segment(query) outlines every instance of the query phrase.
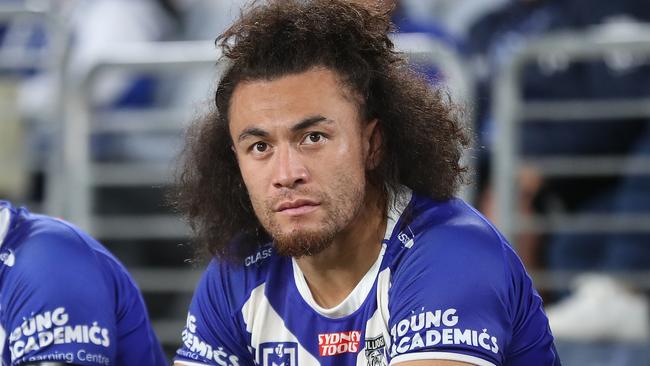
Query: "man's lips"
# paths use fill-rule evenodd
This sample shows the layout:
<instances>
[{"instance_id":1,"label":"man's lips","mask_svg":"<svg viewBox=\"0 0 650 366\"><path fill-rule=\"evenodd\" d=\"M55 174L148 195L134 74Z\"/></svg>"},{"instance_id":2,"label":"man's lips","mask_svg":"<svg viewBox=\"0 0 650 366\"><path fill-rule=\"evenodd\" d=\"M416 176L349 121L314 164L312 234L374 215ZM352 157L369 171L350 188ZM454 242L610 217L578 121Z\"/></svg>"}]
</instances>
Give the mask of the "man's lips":
<instances>
[{"instance_id":1,"label":"man's lips","mask_svg":"<svg viewBox=\"0 0 650 366\"><path fill-rule=\"evenodd\" d=\"M320 204L314 201L306 199L297 199L299 200L288 201L282 202L275 206L275 210L276 212L289 215L294 216L305 214L310 212L316 209Z\"/></svg>"}]
</instances>

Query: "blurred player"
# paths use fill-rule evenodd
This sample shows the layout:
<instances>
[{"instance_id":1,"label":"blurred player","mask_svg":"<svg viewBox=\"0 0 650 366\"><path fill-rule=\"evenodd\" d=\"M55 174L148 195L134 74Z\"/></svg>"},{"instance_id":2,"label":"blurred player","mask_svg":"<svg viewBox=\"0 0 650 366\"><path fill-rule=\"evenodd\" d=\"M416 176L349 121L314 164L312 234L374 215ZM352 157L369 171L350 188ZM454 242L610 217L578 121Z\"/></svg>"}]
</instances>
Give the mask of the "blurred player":
<instances>
[{"instance_id":1,"label":"blurred player","mask_svg":"<svg viewBox=\"0 0 650 366\"><path fill-rule=\"evenodd\" d=\"M153 332L141 294L123 265L94 239L66 222L46 216L33 214L22 208L13 207L9 202L0 201L0 357L2 365L136 365L167 365L161 346Z\"/></svg>"},{"instance_id":2,"label":"blurred player","mask_svg":"<svg viewBox=\"0 0 650 366\"><path fill-rule=\"evenodd\" d=\"M198 122L190 132L176 203L187 215L212 260L195 292L175 362L179 365L468 365L560 365L542 303L516 254L491 224L464 202L453 197L465 169L458 164L467 139L457 112L443 92L431 90L426 81L410 70L405 59L397 53L387 35L391 27L386 17L344 0L277 0L252 7L219 38L229 65L218 87L215 100L217 112Z\"/></svg>"}]
</instances>

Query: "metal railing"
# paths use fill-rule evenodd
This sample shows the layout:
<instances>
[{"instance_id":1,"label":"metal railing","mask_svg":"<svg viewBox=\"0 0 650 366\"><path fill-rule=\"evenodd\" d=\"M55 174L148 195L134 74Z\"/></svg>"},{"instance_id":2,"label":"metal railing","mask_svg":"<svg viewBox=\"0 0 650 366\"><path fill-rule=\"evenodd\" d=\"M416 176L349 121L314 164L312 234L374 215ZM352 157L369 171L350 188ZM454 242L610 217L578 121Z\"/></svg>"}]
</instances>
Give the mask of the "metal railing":
<instances>
[{"instance_id":1,"label":"metal railing","mask_svg":"<svg viewBox=\"0 0 650 366\"><path fill-rule=\"evenodd\" d=\"M183 116L179 110L146 112L141 115L138 124L143 123L145 127L139 127L135 124L104 124L111 127L97 126L93 121L89 96L95 82L102 73L112 70L147 71L156 71L180 69L185 70L192 67L214 64L219 56L211 42L167 42L157 43L115 45L103 55L98 56L96 63L71 84L66 93L67 111L64 139L64 160L68 191L66 195L68 205L65 217L93 234L105 237L168 237L172 231L184 236L186 232L181 223L170 217L113 217L96 220L92 212L91 191L93 186L104 185L169 184L169 166L148 163L126 164L122 163L98 164L91 161L89 143L91 134L103 130L119 131L150 130L182 128L182 120L170 121L168 117L161 121L151 121L164 115ZM437 65L447 77L450 89L457 90L467 104L471 103L471 82L466 75L464 65L455 53L433 39L420 34L399 34L394 37L397 47L418 61ZM108 117L116 120L120 117Z\"/></svg>"},{"instance_id":2,"label":"metal railing","mask_svg":"<svg viewBox=\"0 0 650 366\"><path fill-rule=\"evenodd\" d=\"M142 111L126 115L119 111L110 117L115 123L97 124L93 115L90 95L94 84L103 73L113 70L144 71L177 71L199 66L214 65L219 55L210 42L162 42L154 43L115 45L105 53L97 56L95 63L72 82L66 92L67 114L64 132L64 164L68 182L66 217L88 231L101 237L157 238L187 236L186 229L177 218L168 216L146 217L105 217L98 221L93 213L91 200L93 186L130 186L146 184L152 185L169 183L170 164L134 163L96 163L92 161L89 142L92 134L99 132L132 132L174 130L181 131L188 114L177 109L167 110Z\"/></svg>"},{"instance_id":3,"label":"metal railing","mask_svg":"<svg viewBox=\"0 0 650 366\"><path fill-rule=\"evenodd\" d=\"M522 232L547 233L551 232L580 233L650 232L650 213L617 215L609 214L554 214L524 218L518 215L516 203L518 192L516 173L524 164L536 168L542 176L565 177L612 176L624 174L650 175L650 157L606 156L591 157L559 156L539 158L523 158L520 154L518 145L520 129L526 121L541 120L560 123L565 121L595 123L607 119L650 117L650 97L646 96L634 99L574 100L550 101L525 101L522 92L524 67L539 60L558 54L567 62L600 60L616 53L650 56L650 25L635 25L634 32L625 32L622 38L609 27L595 27L586 31L554 34L532 41L514 57L495 79L493 107L497 123L497 142L493 148L493 168L491 173L496 196L496 212L499 229L511 240L515 234ZM580 274L576 272L538 272L536 276L536 285L540 287L567 288L568 280ZM641 279L650 277L650 271L620 274L621 280L630 281L641 287L650 288L650 282Z\"/></svg>"},{"instance_id":4,"label":"metal railing","mask_svg":"<svg viewBox=\"0 0 650 366\"><path fill-rule=\"evenodd\" d=\"M398 33L393 36L397 48L408 55L410 61L422 65L431 65L439 67L444 78L443 83L446 90L450 93L454 102L459 104L463 109L468 129L474 131L475 116L473 105L475 100L474 85L475 81L465 61L456 51L440 41L426 34L420 33ZM460 162L472 172L476 171L476 161L472 155L476 152L473 144L466 150ZM459 196L468 202L474 202L477 192L474 184L461 185Z\"/></svg>"},{"instance_id":5,"label":"metal railing","mask_svg":"<svg viewBox=\"0 0 650 366\"><path fill-rule=\"evenodd\" d=\"M45 27L47 35L47 48L38 50L27 50L23 47L0 47L0 70L23 70L27 68L33 68L42 70L52 77L52 87L54 88L52 104L55 108L49 116L53 134L52 139L56 141L60 141L58 134L61 133L61 125L64 118L63 104L64 105L63 93L65 81L65 74L70 54L71 35L63 20L49 9L47 3L37 2L26 2L20 5L6 4L0 4L0 22L13 22L38 23ZM51 215L62 215L64 204L62 159L60 145L51 144L51 151L47 162L43 168L47 178L44 193L45 198L43 204L42 211Z\"/></svg>"}]
</instances>

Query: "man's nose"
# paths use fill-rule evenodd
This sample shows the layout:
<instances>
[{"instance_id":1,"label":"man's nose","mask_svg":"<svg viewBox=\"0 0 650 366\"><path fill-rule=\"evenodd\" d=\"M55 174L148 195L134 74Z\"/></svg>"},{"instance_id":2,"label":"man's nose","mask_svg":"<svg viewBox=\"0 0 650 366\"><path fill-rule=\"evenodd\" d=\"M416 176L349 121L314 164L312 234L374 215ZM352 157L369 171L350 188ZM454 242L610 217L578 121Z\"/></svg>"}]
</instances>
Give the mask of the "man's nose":
<instances>
[{"instance_id":1,"label":"man's nose","mask_svg":"<svg viewBox=\"0 0 650 366\"><path fill-rule=\"evenodd\" d=\"M275 188L294 188L301 184L307 183L309 176L308 170L301 158L298 152L293 149L289 146L284 145L276 150L274 171L273 178L273 184Z\"/></svg>"}]
</instances>

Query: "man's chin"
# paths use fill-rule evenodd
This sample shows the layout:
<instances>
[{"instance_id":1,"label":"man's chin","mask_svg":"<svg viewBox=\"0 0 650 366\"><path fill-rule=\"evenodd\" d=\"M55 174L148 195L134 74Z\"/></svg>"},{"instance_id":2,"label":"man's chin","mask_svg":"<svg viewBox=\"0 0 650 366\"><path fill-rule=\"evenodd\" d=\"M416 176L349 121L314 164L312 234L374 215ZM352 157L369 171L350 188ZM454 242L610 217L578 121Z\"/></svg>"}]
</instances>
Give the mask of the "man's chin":
<instances>
[{"instance_id":1,"label":"man's chin","mask_svg":"<svg viewBox=\"0 0 650 366\"><path fill-rule=\"evenodd\" d=\"M289 234L283 234L274 236L274 246L277 252L281 255L293 257L297 258L305 256L312 256L318 254L330 246L334 238L333 234L321 232L312 232L307 231L303 232L293 232Z\"/></svg>"}]
</instances>

